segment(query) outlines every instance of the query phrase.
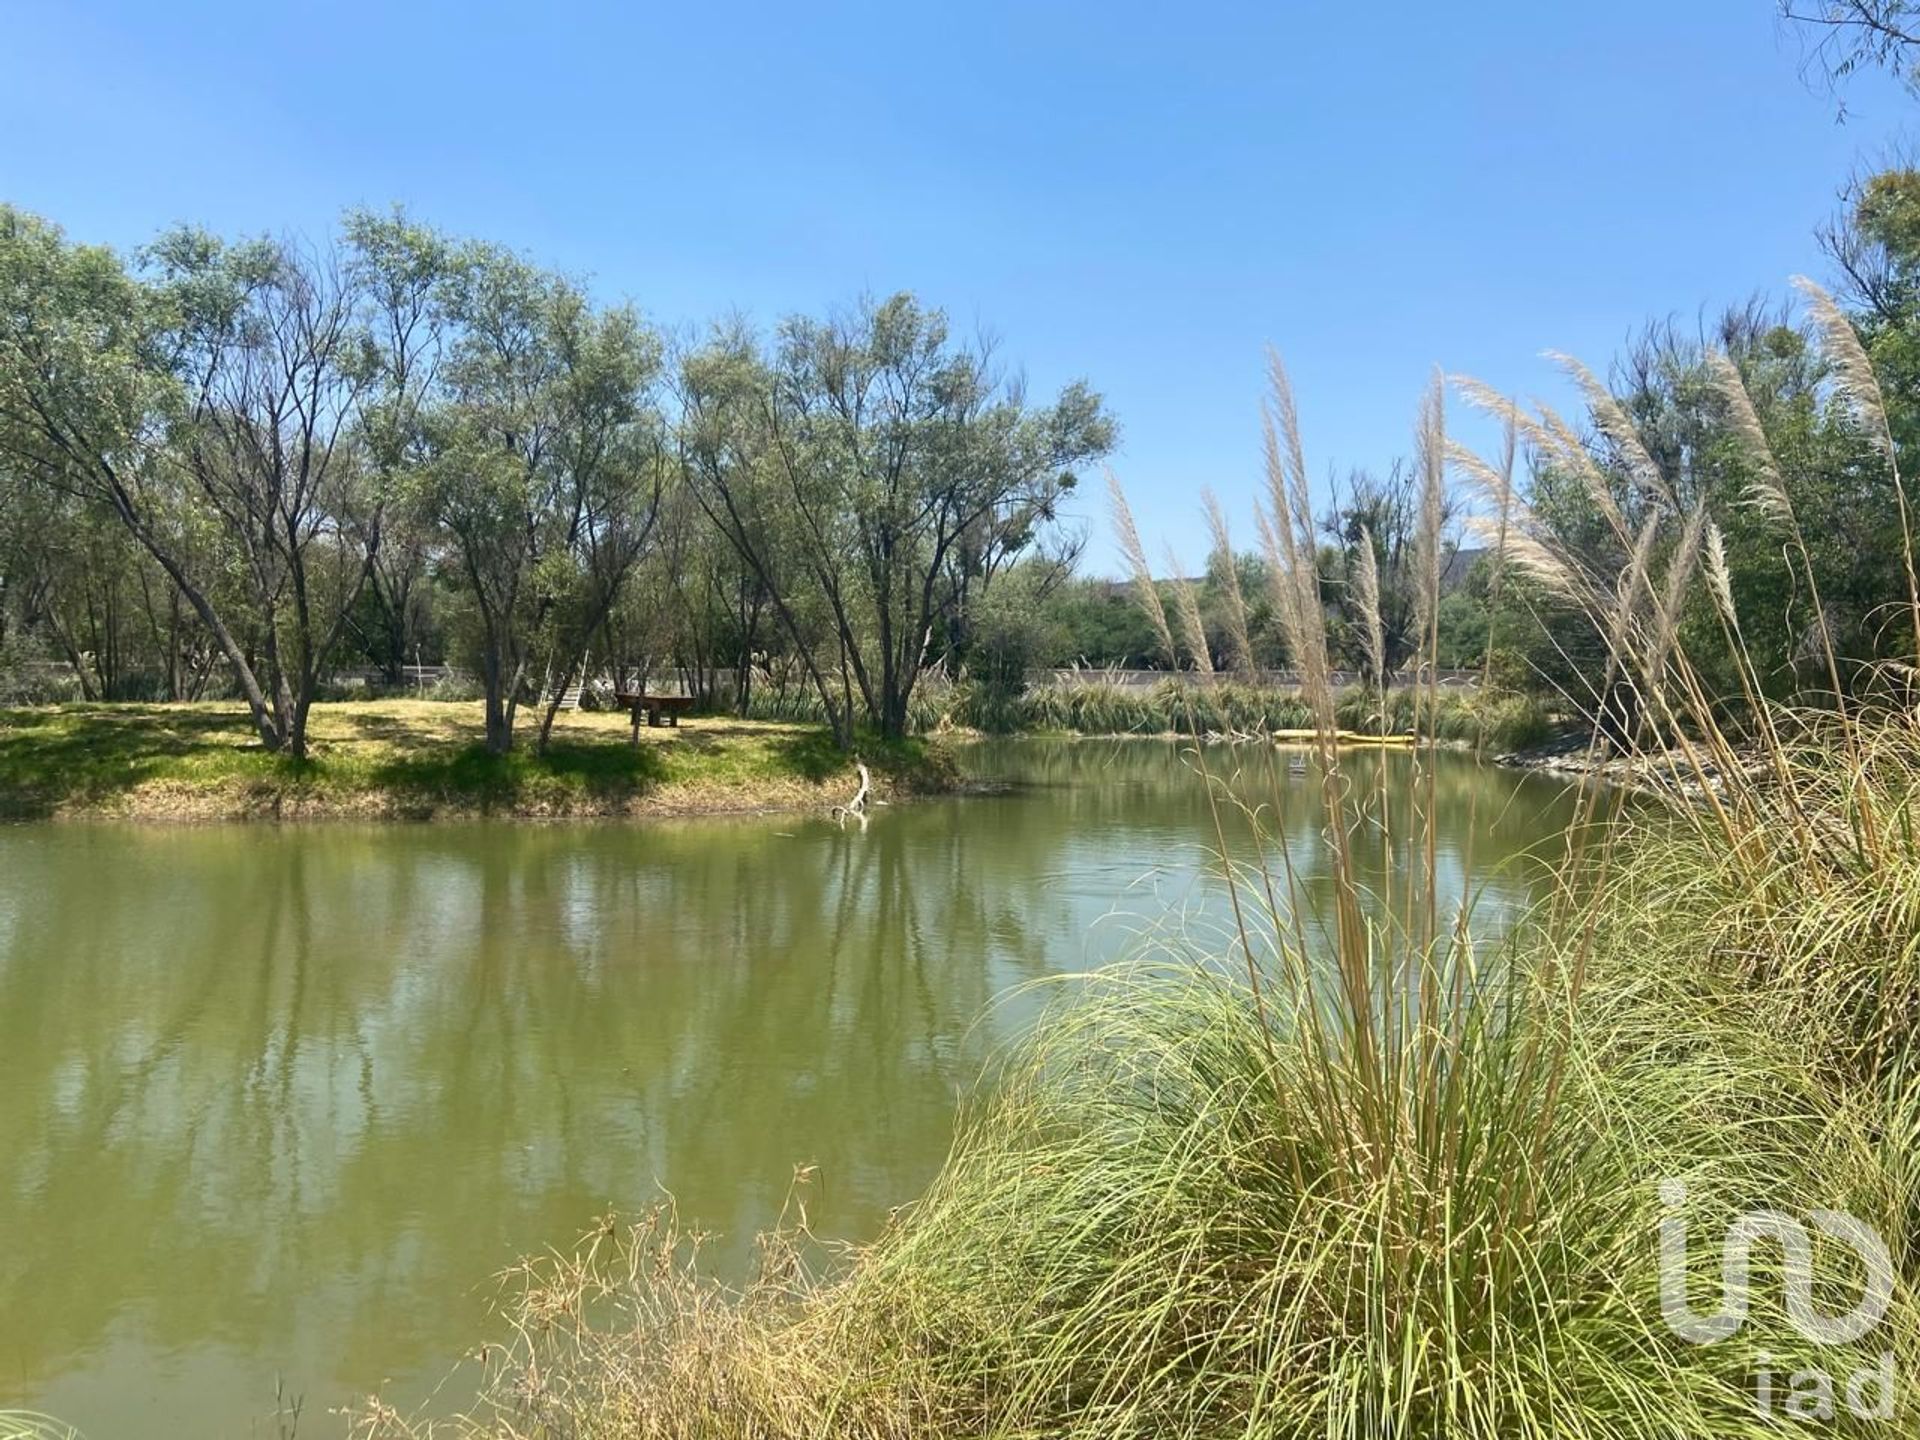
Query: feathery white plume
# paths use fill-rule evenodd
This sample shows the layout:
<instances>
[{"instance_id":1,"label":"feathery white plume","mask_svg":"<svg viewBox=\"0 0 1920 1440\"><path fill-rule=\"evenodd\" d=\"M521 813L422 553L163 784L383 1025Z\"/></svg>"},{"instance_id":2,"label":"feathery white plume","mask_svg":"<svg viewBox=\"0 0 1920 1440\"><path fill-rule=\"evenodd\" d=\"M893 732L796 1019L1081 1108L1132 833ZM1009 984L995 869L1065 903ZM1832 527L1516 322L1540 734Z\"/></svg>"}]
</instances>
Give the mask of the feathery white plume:
<instances>
[{"instance_id":1,"label":"feathery white plume","mask_svg":"<svg viewBox=\"0 0 1920 1440\"><path fill-rule=\"evenodd\" d=\"M1630 479L1647 497L1675 506L1674 497L1659 467L1645 447L1636 427L1607 387L1583 364L1572 356L1549 350L1545 355L1571 376L1582 391L1596 425L1614 446L1625 465Z\"/></svg>"},{"instance_id":2,"label":"feathery white plume","mask_svg":"<svg viewBox=\"0 0 1920 1440\"><path fill-rule=\"evenodd\" d=\"M1736 366L1728 356L1715 349L1707 350L1705 360L1709 375L1725 404L1729 424L1745 450L1754 472L1748 491L1748 500L1771 520L1791 530L1798 524L1780 471L1751 398Z\"/></svg>"},{"instance_id":3,"label":"feathery white plume","mask_svg":"<svg viewBox=\"0 0 1920 1440\"><path fill-rule=\"evenodd\" d=\"M1178 655L1162 602L1143 546L1122 487L1112 471L1107 470L1111 513L1117 536L1132 575L1134 598L1148 620L1169 664L1177 668Z\"/></svg>"},{"instance_id":4,"label":"feathery white plume","mask_svg":"<svg viewBox=\"0 0 1920 1440\"><path fill-rule=\"evenodd\" d=\"M1214 545L1214 554L1221 568L1226 613L1225 618L1229 653L1226 658L1229 668L1251 670L1254 664L1247 610L1241 585L1238 566L1226 517L1217 497L1211 488L1203 488L1202 496Z\"/></svg>"}]
</instances>

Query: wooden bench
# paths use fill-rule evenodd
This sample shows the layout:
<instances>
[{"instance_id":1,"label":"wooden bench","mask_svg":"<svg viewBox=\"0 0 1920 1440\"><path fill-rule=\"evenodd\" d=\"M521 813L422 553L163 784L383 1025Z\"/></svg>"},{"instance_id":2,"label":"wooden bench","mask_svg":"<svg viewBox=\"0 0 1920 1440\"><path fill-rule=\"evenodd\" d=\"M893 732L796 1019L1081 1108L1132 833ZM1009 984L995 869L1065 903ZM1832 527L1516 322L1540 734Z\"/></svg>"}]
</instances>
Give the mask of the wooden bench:
<instances>
[{"instance_id":1,"label":"wooden bench","mask_svg":"<svg viewBox=\"0 0 1920 1440\"><path fill-rule=\"evenodd\" d=\"M637 733L644 713L647 725L657 729L664 722L669 728L677 728L680 714L690 710L694 703L693 697L685 695L632 694L616 692L615 704L630 711L633 734L633 743L638 744Z\"/></svg>"}]
</instances>

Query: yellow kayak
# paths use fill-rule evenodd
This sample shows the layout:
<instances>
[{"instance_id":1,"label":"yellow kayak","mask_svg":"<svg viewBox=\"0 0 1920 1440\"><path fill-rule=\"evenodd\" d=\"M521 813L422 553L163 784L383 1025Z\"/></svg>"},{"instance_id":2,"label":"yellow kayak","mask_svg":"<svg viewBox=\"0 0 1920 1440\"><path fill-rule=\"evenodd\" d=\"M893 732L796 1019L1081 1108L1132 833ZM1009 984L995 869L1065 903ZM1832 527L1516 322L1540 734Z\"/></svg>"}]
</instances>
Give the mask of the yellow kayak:
<instances>
[{"instance_id":1,"label":"yellow kayak","mask_svg":"<svg viewBox=\"0 0 1920 1440\"><path fill-rule=\"evenodd\" d=\"M1334 736L1336 743L1342 746L1363 747L1401 747L1413 745L1417 738L1411 734L1393 735L1376 735L1340 730ZM1306 746L1318 743L1319 732L1309 729L1274 731L1272 737L1277 746L1286 747Z\"/></svg>"}]
</instances>

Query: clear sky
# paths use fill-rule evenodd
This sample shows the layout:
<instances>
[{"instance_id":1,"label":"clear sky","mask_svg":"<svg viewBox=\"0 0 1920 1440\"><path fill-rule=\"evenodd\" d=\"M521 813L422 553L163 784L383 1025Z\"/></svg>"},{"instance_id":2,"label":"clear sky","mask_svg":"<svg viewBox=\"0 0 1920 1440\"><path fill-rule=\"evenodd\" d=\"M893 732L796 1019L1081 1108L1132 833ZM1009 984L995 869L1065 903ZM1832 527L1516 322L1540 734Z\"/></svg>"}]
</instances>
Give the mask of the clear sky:
<instances>
[{"instance_id":1,"label":"clear sky","mask_svg":"<svg viewBox=\"0 0 1920 1440\"><path fill-rule=\"evenodd\" d=\"M440 227L509 242L680 328L737 308L761 320L903 287L996 334L1038 393L1083 375L1107 396L1124 429L1115 462L1152 548L1169 539L1190 565L1206 550L1196 496L1209 483L1243 516L1256 483L1263 346L1279 346L1294 373L1312 467L1382 466L1404 450L1419 386L1435 363L1526 393L1559 393L1542 348L1568 349L1600 368L1646 319L1697 314L1823 268L1813 237L1850 170L1884 156L1920 111L1889 79L1864 75L1849 85L1844 126L1831 96L1801 79L1798 38L1779 29L1771 0L1513 0L1499 4L950 4L606 5L105 3L0 0L0 197L60 221L77 238L132 246L166 223L190 219L224 231L324 231L344 206L400 201ZM1097 483L1074 506L1097 530L1093 568L1113 568Z\"/></svg>"}]
</instances>

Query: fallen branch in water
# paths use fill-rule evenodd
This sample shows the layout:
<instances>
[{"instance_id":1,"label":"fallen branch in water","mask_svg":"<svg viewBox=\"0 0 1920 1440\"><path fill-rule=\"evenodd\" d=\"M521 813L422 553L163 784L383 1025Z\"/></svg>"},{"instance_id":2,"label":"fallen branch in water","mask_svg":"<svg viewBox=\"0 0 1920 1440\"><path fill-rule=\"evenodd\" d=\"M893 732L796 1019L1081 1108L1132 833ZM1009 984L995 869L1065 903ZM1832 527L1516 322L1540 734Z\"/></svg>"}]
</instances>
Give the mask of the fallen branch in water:
<instances>
[{"instance_id":1,"label":"fallen branch in water","mask_svg":"<svg viewBox=\"0 0 1920 1440\"><path fill-rule=\"evenodd\" d=\"M830 810L830 815L844 827L844 819L851 815L859 820L863 831L868 821L867 808L871 791L871 777L867 766L857 758L854 762L860 778L859 788L851 801L843 805L835 804Z\"/></svg>"}]
</instances>

